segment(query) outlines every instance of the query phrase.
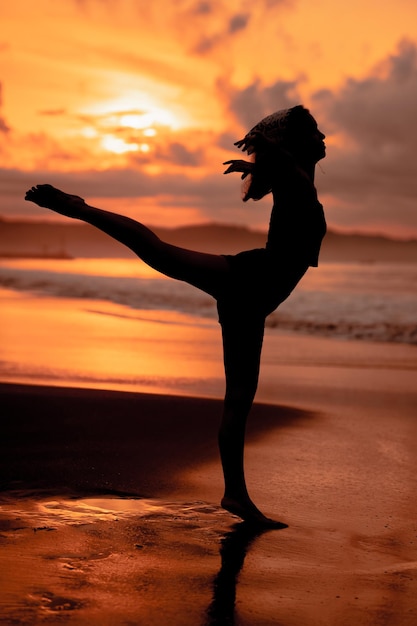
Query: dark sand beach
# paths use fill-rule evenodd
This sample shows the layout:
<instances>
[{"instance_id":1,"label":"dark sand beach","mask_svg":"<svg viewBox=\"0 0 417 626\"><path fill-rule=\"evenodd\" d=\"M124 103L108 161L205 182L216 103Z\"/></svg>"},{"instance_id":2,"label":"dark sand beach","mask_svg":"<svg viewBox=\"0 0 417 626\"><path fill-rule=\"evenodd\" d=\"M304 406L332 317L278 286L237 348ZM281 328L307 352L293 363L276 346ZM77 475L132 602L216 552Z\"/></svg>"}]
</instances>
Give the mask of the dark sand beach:
<instances>
[{"instance_id":1,"label":"dark sand beach","mask_svg":"<svg viewBox=\"0 0 417 626\"><path fill-rule=\"evenodd\" d=\"M311 389L306 381L302 397L287 389L293 401L281 406L257 404L250 419L247 454L248 480L254 499L266 513L288 524L286 529L260 533L219 508L221 481L215 436L222 406L219 400L113 391L7 384L0 386L3 419L1 461L1 589L0 624L131 625L135 624L184 626L229 624L255 626L377 625L414 626L417 622L417 529L415 495L417 468L416 393L406 381L401 392L395 394L393 376L383 370L379 375L386 388L368 389L369 385L356 385L353 374L340 373L346 380L323 380L322 388Z\"/></svg>"}]
</instances>

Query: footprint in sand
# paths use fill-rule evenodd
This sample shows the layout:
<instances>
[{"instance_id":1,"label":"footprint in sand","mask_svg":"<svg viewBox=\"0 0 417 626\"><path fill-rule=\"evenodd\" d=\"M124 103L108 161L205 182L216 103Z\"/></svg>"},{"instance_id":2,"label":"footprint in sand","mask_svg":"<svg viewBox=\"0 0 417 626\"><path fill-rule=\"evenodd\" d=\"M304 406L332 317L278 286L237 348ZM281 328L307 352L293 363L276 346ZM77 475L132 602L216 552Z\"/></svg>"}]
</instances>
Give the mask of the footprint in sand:
<instances>
[{"instance_id":1,"label":"footprint in sand","mask_svg":"<svg viewBox=\"0 0 417 626\"><path fill-rule=\"evenodd\" d=\"M78 600L66 597L56 595L51 592L45 591L46 592L41 592L29 596L30 605L37 605L44 613L54 613L64 611L71 611L80 609L84 607L84 603Z\"/></svg>"}]
</instances>

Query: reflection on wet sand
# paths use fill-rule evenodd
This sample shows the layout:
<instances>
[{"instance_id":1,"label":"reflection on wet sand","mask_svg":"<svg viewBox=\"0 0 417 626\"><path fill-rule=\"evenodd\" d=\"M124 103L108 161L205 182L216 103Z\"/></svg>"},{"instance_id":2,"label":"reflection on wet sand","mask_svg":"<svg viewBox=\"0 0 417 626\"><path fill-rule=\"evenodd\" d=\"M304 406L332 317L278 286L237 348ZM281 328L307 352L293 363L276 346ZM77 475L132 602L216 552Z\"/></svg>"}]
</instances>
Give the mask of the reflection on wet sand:
<instances>
[{"instance_id":1,"label":"reflection on wet sand","mask_svg":"<svg viewBox=\"0 0 417 626\"><path fill-rule=\"evenodd\" d=\"M246 522L237 523L222 539L220 548L221 564L220 569L214 580L212 600L207 611L207 620L204 626L233 626L235 622L235 611L236 589L239 574L243 566L246 555L253 542L264 533L273 529L252 526Z\"/></svg>"}]
</instances>

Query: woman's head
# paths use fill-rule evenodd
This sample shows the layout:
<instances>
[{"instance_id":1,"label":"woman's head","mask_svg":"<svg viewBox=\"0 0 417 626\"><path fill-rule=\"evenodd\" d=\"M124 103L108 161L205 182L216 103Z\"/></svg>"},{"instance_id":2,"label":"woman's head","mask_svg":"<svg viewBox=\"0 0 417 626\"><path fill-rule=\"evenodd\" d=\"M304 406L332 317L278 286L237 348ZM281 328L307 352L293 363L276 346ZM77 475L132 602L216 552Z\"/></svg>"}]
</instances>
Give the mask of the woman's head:
<instances>
[{"instance_id":1,"label":"woman's head","mask_svg":"<svg viewBox=\"0 0 417 626\"><path fill-rule=\"evenodd\" d=\"M287 123L283 138L283 142L287 150L302 164L311 164L315 165L318 161L325 157L325 146L324 141L325 135L318 129L317 122L307 109L300 105L288 110Z\"/></svg>"},{"instance_id":2,"label":"woman's head","mask_svg":"<svg viewBox=\"0 0 417 626\"><path fill-rule=\"evenodd\" d=\"M259 199L271 191L272 184L271 175L271 163L279 152L285 151L291 155L300 166L308 171L314 169L314 165L325 156L324 134L318 129L316 121L307 109L300 104L291 108L280 110L264 118L251 129L243 139L235 144L243 150L254 155L254 164L252 173L247 182L244 191L244 200L253 199Z\"/></svg>"},{"instance_id":3,"label":"woman's head","mask_svg":"<svg viewBox=\"0 0 417 626\"><path fill-rule=\"evenodd\" d=\"M318 128L315 120L308 110L300 104L291 108L280 110L264 118L253 127L247 134L244 139L237 143L245 146L242 150L257 153L262 142L255 140L261 136L265 137L268 141L264 148L272 150L274 146L290 152L296 159L307 160L314 160L314 164L325 156L324 135ZM252 144L251 140L252 137L256 138Z\"/></svg>"}]
</instances>

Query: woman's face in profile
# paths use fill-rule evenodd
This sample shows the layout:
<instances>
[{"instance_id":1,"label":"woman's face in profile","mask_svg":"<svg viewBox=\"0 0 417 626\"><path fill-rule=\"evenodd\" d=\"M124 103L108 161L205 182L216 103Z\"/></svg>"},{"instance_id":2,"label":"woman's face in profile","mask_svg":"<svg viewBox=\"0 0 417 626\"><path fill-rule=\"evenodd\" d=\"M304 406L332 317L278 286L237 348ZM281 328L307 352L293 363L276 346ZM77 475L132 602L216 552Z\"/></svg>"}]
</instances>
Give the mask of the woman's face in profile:
<instances>
[{"instance_id":1,"label":"woman's face in profile","mask_svg":"<svg viewBox=\"0 0 417 626\"><path fill-rule=\"evenodd\" d=\"M303 118L297 120L297 123L292 130L288 139L290 149L296 158L302 161L309 161L315 164L326 156L326 147L324 142L325 136L319 129L316 121L310 113L306 112Z\"/></svg>"}]
</instances>

